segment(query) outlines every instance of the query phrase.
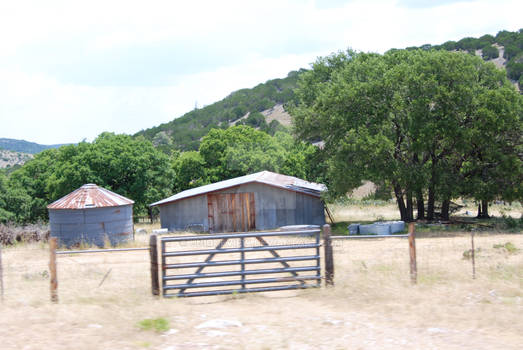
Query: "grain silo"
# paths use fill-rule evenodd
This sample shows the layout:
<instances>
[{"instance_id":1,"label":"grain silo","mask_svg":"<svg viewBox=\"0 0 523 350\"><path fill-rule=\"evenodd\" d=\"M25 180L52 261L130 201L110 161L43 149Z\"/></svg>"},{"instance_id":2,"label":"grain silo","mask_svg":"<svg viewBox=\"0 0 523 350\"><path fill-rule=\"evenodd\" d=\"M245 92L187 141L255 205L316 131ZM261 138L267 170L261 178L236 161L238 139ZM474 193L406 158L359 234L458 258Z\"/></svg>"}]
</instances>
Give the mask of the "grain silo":
<instances>
[{"instance_id":1,"label":"grain silo","mask_svg":"<svg viewBox=\"0 0 523 350\"><path fill-rule=\"evenodd\" d=\"M51 236L59 238L59 245L73 246L82 243L93 244L102 247L108 239L113 246L127 241L133 238L133 213L132 209L134 201L103 188L93 184L87 184L47 206L49 217Z\"/></svg>"}]
</instances>

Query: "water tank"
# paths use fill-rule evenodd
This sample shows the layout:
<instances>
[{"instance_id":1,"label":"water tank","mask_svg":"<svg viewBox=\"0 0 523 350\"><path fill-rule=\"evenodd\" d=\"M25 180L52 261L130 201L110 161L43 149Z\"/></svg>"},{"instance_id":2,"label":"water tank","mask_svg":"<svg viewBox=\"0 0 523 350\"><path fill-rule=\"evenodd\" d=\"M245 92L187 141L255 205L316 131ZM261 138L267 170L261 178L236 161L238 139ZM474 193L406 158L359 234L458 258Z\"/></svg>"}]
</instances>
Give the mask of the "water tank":
<instances>
[{"instance_id":1,"label":"water tank","mask_svg":"<svg viewBox=\"0 0 523 350\"><path fill-rule=\"evenodd\" d=\"M93 184L86 184L58 200L48 205L51 236L58 238L59 244L69 247L81 244L96 245L101 247L108 243L115 245L131 240L133 236L133 201L125 197Z\"/></svg>"}]
</instances>

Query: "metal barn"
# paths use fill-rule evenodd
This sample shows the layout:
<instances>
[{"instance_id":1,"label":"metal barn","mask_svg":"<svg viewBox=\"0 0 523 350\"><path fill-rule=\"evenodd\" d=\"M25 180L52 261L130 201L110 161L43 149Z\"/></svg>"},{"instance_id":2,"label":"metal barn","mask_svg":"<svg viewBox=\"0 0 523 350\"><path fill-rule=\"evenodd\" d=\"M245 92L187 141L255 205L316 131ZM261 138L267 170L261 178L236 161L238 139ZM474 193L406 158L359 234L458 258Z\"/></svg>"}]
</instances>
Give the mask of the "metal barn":
<instances>
[{"instance_id":1,"label":"metal barn","mask_svg":"<svg viewBox=\"0 0 523 350\"><path fill-rule=\"evenodd\" d=\"M133 208L134 201L103 188L93 184L87 184L47 206L49 216L51 236L58 238L61 245L71 246L81 243L95 244L102 247L108 239L112 246L133 239Z\"/></svg>"},{"instance_id":2,"label":"metal barn","mask_svg":"<svg viewBox=\"0 0 523 350\"><path fill-rule=\"evenodd\" d=\"M181 231L185 230L219 232L235 232L272 229L288 225L297 225L308 224L321 225L325 224L324 205L320 197L321 192L327 190L324 185L310 182L294 177L279 174L267 171L260 172L191 189L182 192L150 205L159 207L161 224L162 228L166 228L170 231Z\"/></svg>"}]
</instances>

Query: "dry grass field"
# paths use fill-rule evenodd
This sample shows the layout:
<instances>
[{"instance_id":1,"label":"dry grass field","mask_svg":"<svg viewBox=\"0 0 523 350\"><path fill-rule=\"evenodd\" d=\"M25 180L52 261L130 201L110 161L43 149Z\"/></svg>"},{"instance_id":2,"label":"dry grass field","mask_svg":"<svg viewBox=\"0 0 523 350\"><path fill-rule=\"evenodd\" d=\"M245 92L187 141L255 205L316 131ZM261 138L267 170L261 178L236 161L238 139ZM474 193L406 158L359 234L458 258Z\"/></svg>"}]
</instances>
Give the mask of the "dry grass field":
<instances>
[{"instance_id":1,"label":"dry grass field","mask_svg":"<svg viewBox=\"0 0 523 350\"><path fill-rule=\"evenodd\" d=\"M471 279L471 263L462 254L470 248L470 234L445 232L445 238L422 233L417 240L419 283L413 287L409 282L408 240L399 238L362 240L334 240L335 287L306 290L212 297L163 299L152 297L150 292L149 259L147 251L70 255L58 256L59 304L51 304L49 300L48 249L46 244L28 244L5 248L2 253L5 291L4 300L0 305L0 349L318 349L520 349L523 342L523 234L478 233L474 239L478 250L476 261L477 279ZM139 323L146 319L159 319L157 330L140 328ZM147 236L138 236L133 246L146 246ZM186 243L181 249L190 249L191 245Z\"/></svg>"}]
</instances>

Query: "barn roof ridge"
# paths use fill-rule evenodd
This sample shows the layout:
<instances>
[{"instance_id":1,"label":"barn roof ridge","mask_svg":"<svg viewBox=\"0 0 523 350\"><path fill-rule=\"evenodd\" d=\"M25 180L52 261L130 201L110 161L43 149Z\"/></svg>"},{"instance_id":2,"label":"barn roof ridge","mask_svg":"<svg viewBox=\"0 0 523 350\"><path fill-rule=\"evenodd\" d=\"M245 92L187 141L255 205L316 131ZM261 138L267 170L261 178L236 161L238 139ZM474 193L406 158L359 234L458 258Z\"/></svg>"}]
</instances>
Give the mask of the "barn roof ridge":
<instances>
[{"instance_id":1,"label":"barn roof ridge","mask_svg":"<svg viewBox=\"0 0 523 350\"><path fill-rule=\"evenodd\" d=\"M249 183L260 183L281 188L311 195L319 197L321 193L326 190L326 186L322 184L311 182L291 176L276 173L265 170L263 171L234 178L186 190L164 199L151 204L149 206L155 206L173 202L184 199L204 194L229 188Z\"/></svg>"},{"instance_id":2,"label":"barn roof ridge","mask_svg":"<svg viewBox=\"0 0 523 350\"><path fill-rule=\"evenodd\" d=\"M120 206L134 204L134 201L116 193L92 183L88 183L48 205L46 209L84 209Z\"/></svg>"}]
</instances>

